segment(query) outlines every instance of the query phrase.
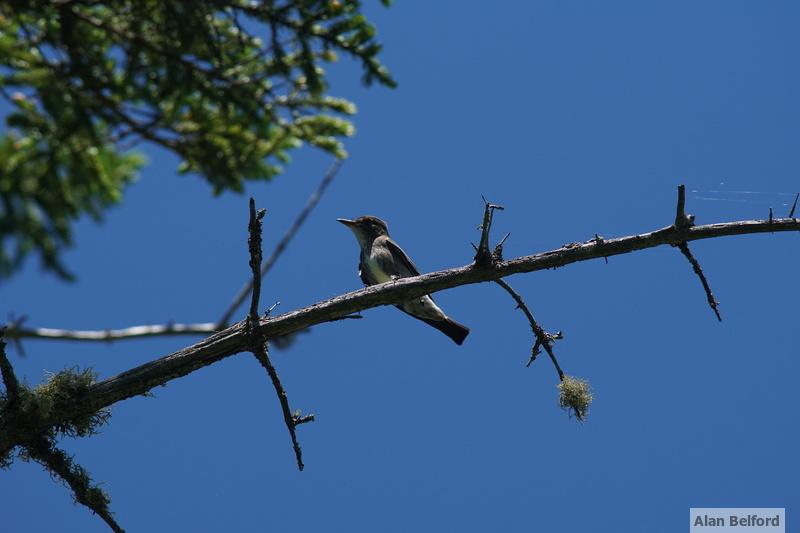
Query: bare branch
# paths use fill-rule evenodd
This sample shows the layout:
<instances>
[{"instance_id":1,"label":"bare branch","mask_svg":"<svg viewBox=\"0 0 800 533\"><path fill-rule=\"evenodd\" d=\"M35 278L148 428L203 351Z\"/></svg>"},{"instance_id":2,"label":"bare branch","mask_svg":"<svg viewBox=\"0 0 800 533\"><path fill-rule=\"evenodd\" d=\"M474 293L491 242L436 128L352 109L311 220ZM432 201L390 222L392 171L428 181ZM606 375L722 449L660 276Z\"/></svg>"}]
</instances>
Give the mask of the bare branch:
<instances>
[{"instance_id":1,"label":"bare branch","mask_svg":"<svg viewBox=\"0 0 800 533\"><path fill-rule=\"evenodd\" d=\"M293 415L294 425L298 426L306 423L315 421L315 414L305 415L301 415L300 411L296 411Z\"/></svg>"},{"instance_id":2,"label":"bare branch","mask_svg":"<svg viewBox=\"0 0 800 533\"><path fill-rule=\"evenodd\" d=\"M259 326L261 333L270 339L380 305L394 304L427 294L463 285L491 281L515 274L555 268L578 262L624 254L662 245L677 245L684 242L727 236L776 232L800 232L800 219L788 219L748 220L695 226L679 230L672 225L651 232L604 240L601 245L593 239L582 243L572 243L553 250L496 263L491 269L475 268L473 264L371 286L274 317L261 317ZM127 398L146 393L152 388L243 351L249 351L251 346L244 322L240 322L195 344L92 385L79 402L75 402L52 414L30 430L45 429L63 420L83 414L91 413ZM0 426L0 456L16 444L5 429Z\"/></svg>"},{"instance_id":3,"label":"bare branch","mask_svg":"<svg viewBox=\"0 0 800 533\"><path fill-rule=\"evenodd\" d=\"M19 383L12 366L6 355L5 350L6 344L4 340L5 332L6 327L0 327L0 372L5 387L6 395L8 399L9 405L13 405L17 401L19 394Z\"/></svg>"},{"instance_id":4,"label":"bare branch","mask_svg":"<svg viewBox=\"0 0 800 533\"><path fill-rule=\"evenodd\" d=\"M274 249L271 254L261 266L261 277L263 278L272 267L318 203L323 194L336 175L342 164L342 159L337 159L329 168L316 189L307 200L306 204ZM252 277L240 290L217 323L217 330L222 329L227 325L234 313L252 291L253 287Z\"/></svg>"},{"instance_id":5,"label":"bare branch","mask_svg":"<svg viewBox=\"0 0 800 533\"><path fill-rule=\"evenodd\" d=\"M262 245L262 221L266 211L263 209L256 211L254 198L250 197L249 204L248 245L250 258L249 263L252 274L252 284L253 288L250 308L248 317L251 321L254 328L257 327L258 319L259 315L258 308L260 298L261 280L259 273L259 268L261 264L262 254L261 243Z\"/></svg>"},{"instance_id":6,"label":"bare branch","mask_svg":"<svg viewBox=\"0 0 800 533\"><path fill-rule=\"evenodd\" d=\"M539 346L543 346L555 367L560 380L564 380L564 373L559 364L552 348L553 341L564 337L560 331L554 335L549 334L537 322L522 298L508 283L501 279L493 280L511 295L517 304L517 308L521 309L529 321L532 330L536 338L535 344L532 349L530 359L526 366L530 366L539 351Z\"/></svg>"},{"instance_id":7,"label":"bare branch","mask_svg":"<svg viewBox=\"0 0 800 533\"><path fill-rule=\"evenodd\" d=\"M684 242L677 245L677 246L690 263L695 273L699 278L705 291L709 305L712 309L720 322L722 321L721 315L718 307L720 303L715 299L705 275L699 263L690 250L687 243Z\"/></svg>"},{"instance_id":8,"label":"bare branch","mask_svg":"<svg viewBox=\"0 0 800 533\"><path fill-rule=\"evenodd\" d=\"M489 203L486 199L482 197L484 202L484 213L481 228L481 238L478 246L476 249L475 264L479 266L486 267L492 265L495 259L492 255L489 249L489 237L493 218L494 210L504 210L503 206ZM498 246L502 251L502 244L505 240L505 237Z\"/></svg>"},{"instance_id":9,"label":"bare branch","mask_svg":"<svg viewBox=\"0 0 800 533\"><path fill-rule=\"evenodd\" d=\"M74 330L50 328L25 328L12 325L8 327L6 335L9 340L29 338L34 339L78 341L94 341L109 342L149 337L193 335L199 334L204 335L216 332L218 326L214 323L202 323L188 324L168 323L166 324L140 325L121 329L93 330Z\"/></svg>"},{"instance_id":10,"label":"bare branch","mask_svg":"<svg viewBox=\"0 0 800 533\"><path fill-rule=\"evenodd\" d=\"M259 316L258 309L261 286L261 277L259 267L261 263L262 221L265 212L263 209L256 212L254 199L251 197L249 204L250 217L249 222L249 241L250 263L253 287L250 310L247 321L247 328L252 339L252 353L268 373L277 395L283 412L285 423L290 434L299 470L303 470L302 452L296 436L296 429L297 421L291 412L287 396L276 370L270 360L269 356L267 339L259 329ZM313 420L313 416L305 418L304 423Z\"/></svg>"},{"instance_id":11,"label":"bare branch","mask_svg":"<svg viewBox=\"0 0 800 533\"><path fill-rule=\"evenodd\" d=\"M690 250L685 240L672 245L678 247L693 267L694 271L699 278L702 284L706 294L708 302L718 319L718 321L722 321L721 315L718 308L719 303L714 297L704 273L699 263ZM678 188L678 197L674 227L677 231L686 230L694 226L695 215L687 215L685 212L685 187L682 183ZM771 208L767 224L772 224L774 221Z\"/></svg>"},{"instance_id":12,"label":"bare branch","mask_svg":"<svg viewBox=\"0 0 800 533\"><path fill-rule=\"evenodd\" d=\"M680 229L690 227L694 225L694 216L685 214L685 186L682 184L678 186L678 199L676 209L675 227Z\"/></svg>"}]
</instances>

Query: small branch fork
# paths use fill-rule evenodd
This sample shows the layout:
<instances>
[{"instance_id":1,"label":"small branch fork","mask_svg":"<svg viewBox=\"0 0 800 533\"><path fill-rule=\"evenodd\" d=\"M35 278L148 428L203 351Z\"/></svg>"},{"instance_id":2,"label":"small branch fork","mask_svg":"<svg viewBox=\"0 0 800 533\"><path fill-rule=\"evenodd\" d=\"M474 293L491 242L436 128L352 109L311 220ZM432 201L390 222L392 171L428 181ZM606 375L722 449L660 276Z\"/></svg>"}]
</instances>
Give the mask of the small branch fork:
<instances>
[{"instance_id":1,"label":"small branch fork","mask_svg":"<svg viewBox=\"0 0 800 533\"><path fill-rule=\"evenodd\" d=\"M708 303L720 323L722 319L719 309L719 303L714 296L707 279L698 260L693 255L686 241L672 245L679 248L679 249L692 266L693 270L700 280L706 294ZM675 221L673 227L679 231L684 231L694 226L694 215L687 215L685 212L685 185L679 185L678 190L678 196ZM772 217L769 218L770 222L772 222Z\"/></svg>"},{"instance_id":2,"label":"small branch fork","mask_svg":"<svg viewBox=\"0 0 800 533\"><path fill-rule=\"evenodd\" d=\"M108 507L111 500L102 490L92 485L92 481L85 469L74 462L70 456L56 447L52 439L43 434L31 437L26 441L18 444L23 450L24 455L42 464L54 478L59 478L72 490L75 501L87 507L102 518L115 533L124 533L124 531L114 519ZM5 388L5 404L0 403L0 420L21 420L26 415L20 407L21 397L21 388L12 366L5 353L6 344L4 340L5 327L0 329L0 371Z\"/></svg>"},{"instance_id":3,"label":"small branch fork","mask_svg":"<svg viewBox=\"0 0 800 533\"><path fill-rule=\"evenodd\" d=\"M252 294L251 303L246 325L251 342L251 351L262 366L267 371L279 400L287 428L291 438L298 468L302 471L304 467L301 448L296 435L296 426L315 420L313 415L301 416L299 412L293 414L290 408L287 395L274 366L269 357L267 339L258 326L260 319L258 310L261 288L261 279L260 268L262 256L261 246L262 240L262 220L265 214L264 208L256 211L254 198L251 198L249 204L249 237L248 241L252 276Z\"/></svg>"},{"instance_id":4,"label":"small branch fork","mask_svg":"<svg viewBox=\"0 0 800 533\"><path fill-rule=\"evenodd\" d=\"M503 206L492 204L483 197L484 205L484 213L482 223L480 227L481 231L481 237L477 248L473 243L473 247L477 251L474 260L476 266L486 268L493 266L495 263L502 260L502 251L503 245L510 234L507 234L495 247L494 252L490 252L489 247L489 237L495 209L496 210L504 210Z\"/></svg>"},{"instance_id":5,"label":"small branch fork","mask_svg":"<svg viewBox=\"0 0 800 533\"><path fill-rule=\"evenodd\" d=\"M543 347L550 358L558 374L560 381L563 381L565 375L558 362L553 350L553 341L562 339L563 335L561 331L551 334L545 331L537 322L521 296L506 282L503 279L493 280L508 293L516 301L517 307L526 315L536 339L531 351L531 356L525 367L530 366L536 358L540 352L540 348Z\"/></svg>"},{"instance_id":6,"label":"small branch fork","mask_svg":"<svg viewBox=\"0 0 800 533\"><path fill-rule=\"evenodd\" d=\"M521 296L501 277L490 279L505 290L514 300L518 309L522 310L530 325L535 337L535 341L531 349L531 355L525 367L529 367L537 357L543 346L557 372L559 379L559 405L580 421L584 421L588 413L592 400L591 386L588 381L565 375L554 353L553 344L556 340L563 339L562 331L552 334L545 331L536 320ZM489 237L494 211L503 208L498 205L489 203L484 197L484 213L481 228L481 237L479 246L472 245L476 251L475 259L471 268L481 271L494 271L503 266L503 246L510 234L506 234L496 246L492 252L489 251ZM593 246L598 249L603 246L604 241L597 233L594 238L588 242ZM607 263L607 256L603 256Z\"/></svg>"},{"instance_id":7,"label":"small branch fork","mask_svg":"<svg viewBox=\"0 0 800 533\"><path fill-rule=\"evenodd\" d=\"M536 339L531 351L531 357L526 365L528 368L540 353L540 348L544 347L556 369L561 382L564 378L564 373L559 364L553 350L553 342L564 337L560 331L555 334L551 334L545 331L538 323L520 295L503 279L492 280L505 290L515 300L517 308L522 310L529 322ZM494 211L504 209L502 206L488 202L483 196L484 206L484 212L481 227L481 238L478 246L473 245L476 251L474 266L486 268L491 268L502 260L503 246L511 233L507 233L495 247L493 251L489 251L489 239Z\"/></svg>"}]
</instances>

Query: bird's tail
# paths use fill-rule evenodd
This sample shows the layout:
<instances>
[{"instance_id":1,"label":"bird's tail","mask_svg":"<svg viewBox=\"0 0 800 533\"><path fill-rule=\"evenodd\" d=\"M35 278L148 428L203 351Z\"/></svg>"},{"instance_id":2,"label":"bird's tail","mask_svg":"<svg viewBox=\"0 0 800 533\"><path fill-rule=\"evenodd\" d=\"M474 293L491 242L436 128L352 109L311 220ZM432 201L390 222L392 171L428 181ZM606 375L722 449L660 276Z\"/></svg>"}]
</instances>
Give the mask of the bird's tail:
<instances>
[{"instance_id":1,"label":"bird's tail","mask_svg":"<svg viewBox=\"0 0 800 533\"><path fill-rule=\"evenodd\" d=\"M454 341L454 342L461 346L471 329L451 319L439 320L440 321L419 318L420 319L442 332Z\"/></svg>"}]
</instances>

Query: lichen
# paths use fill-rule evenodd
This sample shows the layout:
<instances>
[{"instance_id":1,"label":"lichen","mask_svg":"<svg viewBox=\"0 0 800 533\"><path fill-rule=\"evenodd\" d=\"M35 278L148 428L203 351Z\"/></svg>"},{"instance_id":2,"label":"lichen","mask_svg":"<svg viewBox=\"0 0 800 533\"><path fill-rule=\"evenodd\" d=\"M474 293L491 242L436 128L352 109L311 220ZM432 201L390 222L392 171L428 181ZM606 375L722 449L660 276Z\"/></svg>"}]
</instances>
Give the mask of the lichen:
<instances>
[{"instance_id":1,"label":"lichen","mask_svg":"<svg viewBox=\"0 0 800 533\"><path fill-rule=\"evenodd\" d=\"M568 411L576 417L579 421L583 421L588 414L589 408L593 399L593 396L589 382L572 376L564 376L563 380L558 384L559 394L559 403L562 408Z\"/></svg>"}]
</instances>

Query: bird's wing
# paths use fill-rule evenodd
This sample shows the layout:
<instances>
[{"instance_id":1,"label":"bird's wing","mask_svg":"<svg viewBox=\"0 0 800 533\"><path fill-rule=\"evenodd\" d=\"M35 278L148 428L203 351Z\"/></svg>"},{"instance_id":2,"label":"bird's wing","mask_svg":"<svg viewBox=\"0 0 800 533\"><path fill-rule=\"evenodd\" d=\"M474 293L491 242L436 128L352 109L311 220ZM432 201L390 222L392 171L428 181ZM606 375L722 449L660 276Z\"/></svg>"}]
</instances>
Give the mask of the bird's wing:
<instances>
[{"instance_id":1,"label":"bird's wing","mask_svg":"<svg viewBox=\"0 0 800 533\"><path fill-rule=\"evenodd\" d=\"M385 242L392 255L395 259L400 261L411 276L417 276L421 274L410 258L406 254L399 245L389 238L387 238Z\"/></svg>"},{"instance_id":2,"label":"bird's wing","mask_svg":"<svg viewBox=\"0 0 800 533\"><path fill-rule=\"evenodd\" d=\"M391 253L404 267L408 272L408 276L402 276L400 277L416 276L420 275L418 268L402 249L399 245L389 238L386 239L386 244ZM435 302L432 296L428 295L428 296L435 305ZM397 307L406 312L408 312L399 305Z\"/></svg>"}]
</instances>

